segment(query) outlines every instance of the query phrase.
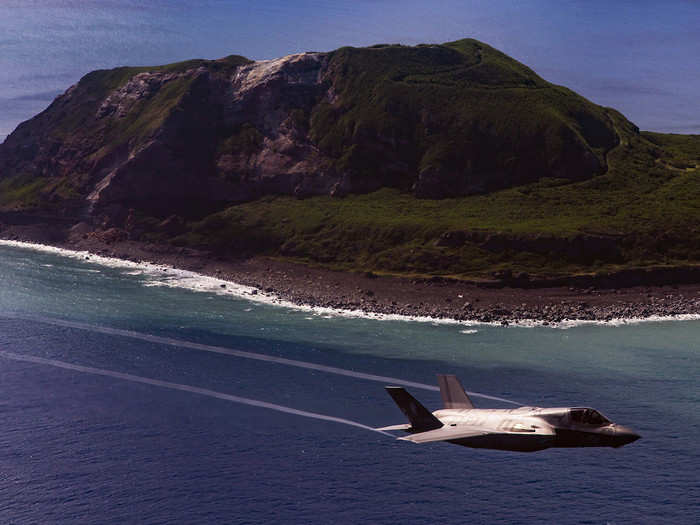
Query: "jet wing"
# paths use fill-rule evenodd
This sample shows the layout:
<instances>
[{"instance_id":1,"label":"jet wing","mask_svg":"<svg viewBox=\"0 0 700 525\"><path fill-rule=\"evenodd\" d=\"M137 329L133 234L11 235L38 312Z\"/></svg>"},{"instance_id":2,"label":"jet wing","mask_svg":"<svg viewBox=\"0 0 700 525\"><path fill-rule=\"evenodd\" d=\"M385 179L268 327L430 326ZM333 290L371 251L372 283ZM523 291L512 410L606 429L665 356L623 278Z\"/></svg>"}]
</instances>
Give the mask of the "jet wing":
<instances>
[{"instance_id":1,"label":"jet wing","mask_svg":"<svg viewBox=\"0 0 700 525\"><path fill-rule=\"evenodd\" d=\"M489 434L490 432L482 428L461 425L453 427L444 427L429 431L418 433L405 437L397 438L399 439L409 441L416 443L420 443L451 440Z\"/></svg>"}]
</instances>

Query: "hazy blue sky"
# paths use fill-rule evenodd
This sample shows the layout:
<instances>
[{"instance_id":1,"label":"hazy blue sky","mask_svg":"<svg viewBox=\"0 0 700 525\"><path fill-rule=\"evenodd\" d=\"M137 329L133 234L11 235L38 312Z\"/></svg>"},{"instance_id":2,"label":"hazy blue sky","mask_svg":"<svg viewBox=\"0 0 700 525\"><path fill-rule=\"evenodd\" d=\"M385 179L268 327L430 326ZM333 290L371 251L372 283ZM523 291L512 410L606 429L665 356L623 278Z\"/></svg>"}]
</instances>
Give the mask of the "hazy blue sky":
<instances>
[{"instance_id":1,"label":"hazy blue sky","mask_svg":"<svg viewBox=\"0 0 700 525\"><path fill-rule=\"evenodd\" d=\"M379 0L218 1L50 0L0 0L0 139L20 122L44 108L52 98L89 70L127 64L155 64L195 57L214 58L234 53L260 60L305 50L329 50L345 45L359 46L383 42L413 44L473 37L491 44L532 67L544 78L570 87L598 103L616 107L644 129L700 133L700 1L651 2L641 1L515 1L447 0L442 2Z\"/></svg>"}]
</instances>

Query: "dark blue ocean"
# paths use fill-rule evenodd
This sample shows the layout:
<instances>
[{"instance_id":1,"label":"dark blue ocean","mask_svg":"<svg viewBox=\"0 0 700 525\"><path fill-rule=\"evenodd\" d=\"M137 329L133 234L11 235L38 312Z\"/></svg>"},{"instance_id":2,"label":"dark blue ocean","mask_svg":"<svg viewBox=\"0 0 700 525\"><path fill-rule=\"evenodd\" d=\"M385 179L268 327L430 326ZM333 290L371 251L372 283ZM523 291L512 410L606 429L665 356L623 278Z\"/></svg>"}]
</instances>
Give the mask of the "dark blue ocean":
<instances>
[{"instance_id":1,"label":"dark blue ocean","mask_svg":"<svg viewBox=\"0 0 700 525\"><path fill-rule=\"evenodd\" d=\"M696 524L700 515L700 453L696 442L700 429L700 321L677 321L608 326L589 325L566 329L502 327L346 318L248 301L224 289L173 272L118 265L0 245L0 523L487 523ZM591 405L615 421L635 428L644 438L622 449L559 449L529 454L470 449L447 444L413 445L364 428L405 422L383 388L385 381L361 375L373 374L421 384L407 388L432 409L439 407L439 394L431 389L439 372L456 373L471 392L539 406ZM511 406L482 397L473 397L479 407Z\"/></svg>"}]
</instances>

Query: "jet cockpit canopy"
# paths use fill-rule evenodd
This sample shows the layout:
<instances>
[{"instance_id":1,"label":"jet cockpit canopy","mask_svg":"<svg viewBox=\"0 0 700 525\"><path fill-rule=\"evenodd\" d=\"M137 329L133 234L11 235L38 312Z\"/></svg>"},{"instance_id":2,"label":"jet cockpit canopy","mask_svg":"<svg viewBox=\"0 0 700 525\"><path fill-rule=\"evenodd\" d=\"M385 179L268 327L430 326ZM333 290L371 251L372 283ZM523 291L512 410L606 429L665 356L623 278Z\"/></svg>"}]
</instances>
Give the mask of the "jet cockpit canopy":
<instances>
[{"instance_id":1,"label":"jet cockpit canopy","mask_svg":"<svg viewBox=\"0 0 700 525\"><path fill-rule=\"evenodd\" d=\"M598 427L611 424L611 421L596 410L591 408L572 408L569 413L570 419L572 423L580 424Z\"/></svg>"}]
</instances>

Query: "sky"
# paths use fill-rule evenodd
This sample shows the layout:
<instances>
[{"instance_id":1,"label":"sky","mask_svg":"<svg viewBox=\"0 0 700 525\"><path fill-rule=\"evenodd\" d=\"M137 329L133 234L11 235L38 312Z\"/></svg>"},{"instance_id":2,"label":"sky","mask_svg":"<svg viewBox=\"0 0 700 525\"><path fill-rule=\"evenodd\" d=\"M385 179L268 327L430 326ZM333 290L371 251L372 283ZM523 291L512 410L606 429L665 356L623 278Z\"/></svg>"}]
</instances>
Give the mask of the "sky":
<instances>
[{"instance_id":1,"label":"sky","mask_svg":"<svg viewBox=\"0 0 700 525\"><path fill-rule=\"evenodd\" d=\"M700 1L546 1L450 0L429 2L409 0L275 0L271 1L177 0L0 0L0 132L0 140L19 123L45 108L51 100L90 70L117 66L158 64L193 58L217 58L235 53L259 60L308 50L327 51L346 45L360 46L378 43L440 43L467 37L477 38L522 61L548 80L571 88L597 103L617 108L644 130L700 134Z\"/></svg>"}]
</instances>

